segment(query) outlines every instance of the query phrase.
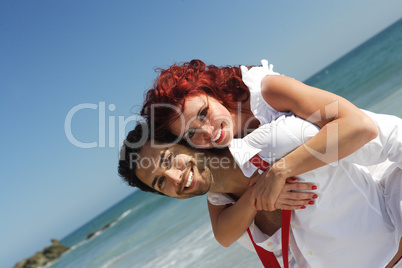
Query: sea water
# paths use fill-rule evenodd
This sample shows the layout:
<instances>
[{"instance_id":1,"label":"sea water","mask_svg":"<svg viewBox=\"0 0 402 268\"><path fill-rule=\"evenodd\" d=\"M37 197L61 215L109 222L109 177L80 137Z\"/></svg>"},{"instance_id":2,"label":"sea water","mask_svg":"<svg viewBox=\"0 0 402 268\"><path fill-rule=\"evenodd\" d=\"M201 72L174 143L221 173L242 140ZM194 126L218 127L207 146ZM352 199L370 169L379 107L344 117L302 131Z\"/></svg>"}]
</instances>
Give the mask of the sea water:
<instances>
[{"instance_id":1,"label":"sea water","mask_svg":"<svg viewBox=\"0 0 402 268\"><path fill-rule=\"evenodd\" d=\"M187 200L179 200L141 192L136 190L134 193L60 241L72 248L50 267L93 267L97 268L122 267L218 267L262 267L256 254L244 249L236 243L228 248L221 247L214 239L209 219L205 195ZM359 107L380 113L394 114L402 117L402 19L304 82L313 86L331 91L346 98Z\"/></svg>"}]
</instances>

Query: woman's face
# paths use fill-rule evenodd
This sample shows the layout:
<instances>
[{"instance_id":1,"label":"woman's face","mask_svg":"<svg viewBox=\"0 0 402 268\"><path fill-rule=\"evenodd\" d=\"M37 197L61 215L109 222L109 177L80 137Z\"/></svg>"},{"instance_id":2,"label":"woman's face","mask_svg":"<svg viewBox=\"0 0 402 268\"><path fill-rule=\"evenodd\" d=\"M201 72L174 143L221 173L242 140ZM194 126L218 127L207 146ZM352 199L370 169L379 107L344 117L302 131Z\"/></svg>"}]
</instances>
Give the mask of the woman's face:
<instances>
[{"instance_id":1,"label":"woman's face","mask_svg":"<svg viewBox=\"0 0 402 268\"><path fill-rule=\"evenodd\" d=\"M201 95L186 98L184 108L178 106L178 108L183 110L181 115L170 125L170 131L177 136L186 140L191 145L198 148L202 148L225 147L229 145L235 134L234 131L234 115L218 101L214 98L203 94Z\"/></svg>"}]
</instances>

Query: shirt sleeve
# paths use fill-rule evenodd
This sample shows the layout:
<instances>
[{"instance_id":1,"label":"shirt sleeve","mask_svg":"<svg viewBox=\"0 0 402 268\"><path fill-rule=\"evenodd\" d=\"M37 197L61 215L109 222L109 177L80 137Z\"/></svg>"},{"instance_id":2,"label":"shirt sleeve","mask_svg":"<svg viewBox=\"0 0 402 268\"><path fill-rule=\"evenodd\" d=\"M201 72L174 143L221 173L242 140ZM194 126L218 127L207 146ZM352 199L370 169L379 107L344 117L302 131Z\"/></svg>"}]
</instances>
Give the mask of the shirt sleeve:
<instances>
[{"instance_id":1,"label":"shirt sleeve","mask_svg":"<svg viewBox=\"0 0 402 268\"><path fill-rule=\"evenodd\" d=\"M281 158L301 145L318 133L319 128L313 124L298 117L294 116L281 116L276 120L261 126L245 137L244 142L249 146L260 150L259 155L265 160L270 163L272 163Z\"/></svg>"},{"instance_id":2,"label":"shirt sleeve","mask_svg":"<svg viewBox=\"0 0 402 268\"><path fill-rule=\"evenodd\" d=\"M213 205L219 206L221 205L234 204L235 202L229 195L222 193L207 192L207 198L209 202Z\"/></svg>"},{"instance_id":3,"label":"shirt sleeve","mask_svg":"<svg viewBox=\"0 0 402 268\"><path fill-rule=\"evenodd\" d=\"M361 148L344 159L346 161L366 166L380 164L387 160L388 160L397 164L399 168L402 168L402 119L395 116L380 114L376 114L368 111L364 111L375 123L378 129L378 135L376 138L369 142Z\"/></svg>"}]
</instances>

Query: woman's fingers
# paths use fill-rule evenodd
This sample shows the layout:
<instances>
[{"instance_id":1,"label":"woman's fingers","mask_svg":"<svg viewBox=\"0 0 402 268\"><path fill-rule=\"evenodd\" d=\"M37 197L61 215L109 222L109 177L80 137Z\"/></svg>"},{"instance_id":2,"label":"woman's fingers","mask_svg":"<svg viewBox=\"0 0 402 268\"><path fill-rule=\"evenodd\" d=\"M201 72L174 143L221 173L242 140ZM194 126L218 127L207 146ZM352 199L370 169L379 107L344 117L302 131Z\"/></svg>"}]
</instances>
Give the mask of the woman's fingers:
<instances>
[{"instance_id":1,"label":"woman's fingers","mask_svg":"<svg viewBox=\"0 0 402 268\"><path fill-rule=\"evenodd\" d=\"M284 185L285 190L290 191L313 191L318 189L318 187L316 185L308 183L304 183L298 182L300 183L288 183Z\"/></svg>"},{"instance_id":2,"label":"woman's fingers","mask_svg":"<svg viewBox=\"0 0 402 268\"><path fill-rule=\"evenodd\" d=\"M266 198L268 190L273 188L267 186L259 187L255 185L250 198L250 203L252 207L256 210L260 210L271 211L278 209L285 209L290 210L303 209L307 206L316 204L314 200L318 198L318 195L314 191L318 187L310 183L306 183L298 182L296 178L288 178L281 191L276 201L270 200L270 201Z\"/></svg>"},{"instance_id":3,"label":"woman's fingers","mask_svg":"<svg viewBox=\"0 0 402 268\"><path fill-rule=\"evenodd\" d=\"M304 192L296 192L288 191L290 192L282 193L278 199L282 199L299 200L303 201L304 200L313 200L318 198L318 195L314 193Z\"/></svg>"},{"instance_id":4,"label":"woman's fingers","mask_svg":"<svg viewBox=\"0 0 402 268\"><path fill-rule=\"evenodd\" d=\"M287 178L286 181L286 183L296 183L298 179L293 177L289 178Z\"/></svg>"},{"instance_id":5,"label":"woman's fingers","mask_svg":"<svg viewBox=\"0 0 402 268\"><path fill-rule=\"evenodd\" d=\"M279 199L277 203L276 204L277 209L285 209L289 210L304 209L309 205L314 205L315 201L311 200L312 199L301 200L283 199Z\"/></svg>"},{"instance_id":6,"label":"woman's fingers","mask_svg":"<svg viewBox=\"0 0 402 268\"><path fill-rule=\"evenodd\" d=\"M277 209L288 210L297 210L306 209L306 206L305 205L301 206L294 206L286 205L282 205Z\"/></svg>"},{"instance_id":7,"label":"woman's fingers","mask_svg":"<svg viewBox=\"0 0 402 268\"><path fill-rule=\"evenodd\" d=\"M276 209L289 209L287 210L303 209L307 206L316 204L314 200L318 198L318 195L313 191L317 189L315 185L308 183L289 183L285 184L281 193L276 203Z\"/></svg>"}]
</instances>

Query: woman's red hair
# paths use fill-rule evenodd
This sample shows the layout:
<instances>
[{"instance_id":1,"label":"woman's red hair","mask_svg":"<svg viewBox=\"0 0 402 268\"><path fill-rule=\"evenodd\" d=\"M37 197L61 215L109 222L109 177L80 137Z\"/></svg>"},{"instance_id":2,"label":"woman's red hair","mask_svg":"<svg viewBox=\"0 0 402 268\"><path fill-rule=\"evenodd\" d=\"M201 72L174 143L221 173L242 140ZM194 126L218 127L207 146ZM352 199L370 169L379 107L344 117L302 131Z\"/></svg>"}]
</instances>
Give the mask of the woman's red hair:
<instances>
[{"instance_id":1,"label":"woman's red hair","mask_svg":"<svg viewBox=\"0 0 402 268\"><path fill-rule=\"evenodd\" d=\"M160 105L155 106L155 104L166 104L183 107L186 98L192 96L204 94L215 98L231 112L235 112L237 108L238 102L243 102L248 100L250 94L248 88L242 81L240 68L228 66L224 67L217 67L213 65L206 66L201 60L192 60L191 62L187 62L180 65L176 64L167 69L157 69L160 73L154 84L154 88L149 89L146 94L144 105L141 111L141 115L145 117L149 123L154 123L157 136L163 136L167 134L169 124L179 116L176 111L171 108Z\"/></svg>"}]
</instances>

